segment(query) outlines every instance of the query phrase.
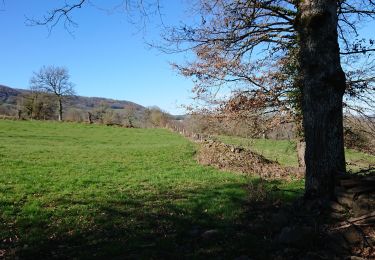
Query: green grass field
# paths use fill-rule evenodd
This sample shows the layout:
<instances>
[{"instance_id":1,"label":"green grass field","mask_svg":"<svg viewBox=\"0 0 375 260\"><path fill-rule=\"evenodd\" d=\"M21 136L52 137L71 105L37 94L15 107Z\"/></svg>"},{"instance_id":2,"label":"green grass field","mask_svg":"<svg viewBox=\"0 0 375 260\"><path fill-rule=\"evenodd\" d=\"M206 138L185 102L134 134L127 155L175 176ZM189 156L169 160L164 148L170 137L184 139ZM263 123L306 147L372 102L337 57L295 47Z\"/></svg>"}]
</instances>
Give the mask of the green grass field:
<instances>
[{"instance_id":1,"label":"green grass field","mask_svg":"<svg viewBox=\"0 0 375 260\"><path fill-rule=\"evenodd\" d=\"M260 139L248 139L239 137L225 136L217 136L218 139L225 143L244 147L249 148L271 160L278 161L281 165L286 166L298 166L297 156L296 149L296 144L294 140L282 140ZM367 168L371 165L375 165L375 156L370 155L357 151L350 149L346 149L345 153L346 159L349 164L347 168L350 170L356 171L362 168Z\"/></svg>"},{"instance_id":2,"label":"green grass field","mask_svg":"<svg viewBox=\"0 0 375 260\"><path fill-rule=\"evenodd\" d=\"M69 123L0 120L0 257L14 259L77 258L81 259L104 258L161 258L234 257L246 254L260 257L267 253L266 227L247 231L248 223L263 214L265 200L290 200L301 194L303 182L267 182L198 165L194 158L197 146L181 136L162 129L133 129ZM213 238L207 236L207 230L215 230ZM256 205L263 203L258 212ZM254 210L249 211L250 204Z\"/></svg>"}]
</instances>

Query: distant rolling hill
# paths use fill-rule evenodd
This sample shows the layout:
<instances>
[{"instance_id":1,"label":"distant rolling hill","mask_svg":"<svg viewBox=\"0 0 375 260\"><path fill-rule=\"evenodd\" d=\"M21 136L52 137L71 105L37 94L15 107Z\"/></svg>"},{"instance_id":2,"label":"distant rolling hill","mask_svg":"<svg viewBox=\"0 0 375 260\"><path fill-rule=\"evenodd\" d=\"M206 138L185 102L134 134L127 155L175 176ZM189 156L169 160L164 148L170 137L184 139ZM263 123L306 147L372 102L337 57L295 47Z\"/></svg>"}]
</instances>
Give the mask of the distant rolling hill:
<instances>
[{"instance_id":1,"label":"distant rolling hill","mask_svg":"<svg viewBox=\"0 0 375 260\"><path fill-rule=\"evenodd\" d=\"M65 109L75 108L80 110L89 111L93 109L97 108L103 104L103 103L110 108L115 109L123 109L130 106L134 108L138 111L144 111L146 108L143 106L129 101L119 100L97 97L70 96L66 102ZM21 97L22 95L30 93L30 90L13 88L4 85L0 85L0 105L5 105L16 108L17 103L17 99Z\"/></svg>"}]
</instances>

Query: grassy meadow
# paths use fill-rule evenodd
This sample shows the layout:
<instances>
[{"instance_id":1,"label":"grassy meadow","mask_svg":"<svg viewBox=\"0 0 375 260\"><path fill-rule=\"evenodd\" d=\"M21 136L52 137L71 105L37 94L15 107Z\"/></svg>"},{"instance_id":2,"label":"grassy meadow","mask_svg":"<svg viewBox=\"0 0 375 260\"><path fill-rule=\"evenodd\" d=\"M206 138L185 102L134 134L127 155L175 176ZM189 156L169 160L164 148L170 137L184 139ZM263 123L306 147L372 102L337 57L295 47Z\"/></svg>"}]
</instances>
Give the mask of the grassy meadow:
<instances>
[{"instance_id":1,"label":"grassy meadow","mask_svg":"<svg viewBox=\"0 0 375 260\"><path fill-rule=\"evenodd\" d=\"M196 145L177 134L161 129L127 129L114 127L68 123L30 121L14 121L0 120L0 258L42 259L49 258L77 258L82 259L105 258L170 258L237 257L245 254L260 259L267 254L269 227L263 219L266 202L274 206L273 201L288 201L301 194L303 182L268 182L199 165L195 162ZM253 225L257 220L265 226Z\"/></svg>"}]
</instances>

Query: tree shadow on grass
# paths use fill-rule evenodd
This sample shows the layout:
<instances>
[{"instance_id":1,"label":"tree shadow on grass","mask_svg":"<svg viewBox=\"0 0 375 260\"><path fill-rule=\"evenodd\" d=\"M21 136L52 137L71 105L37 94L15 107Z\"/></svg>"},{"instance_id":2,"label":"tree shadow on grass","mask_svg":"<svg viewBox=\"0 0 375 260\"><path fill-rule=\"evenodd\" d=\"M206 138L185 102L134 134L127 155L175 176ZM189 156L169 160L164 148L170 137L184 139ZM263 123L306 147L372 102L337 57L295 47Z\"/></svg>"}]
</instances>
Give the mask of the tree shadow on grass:
<instances>
[{"instance_id":1,"label":"tree shadow on grass","mask_svg":"<svg viewBox=\"0 0 375 260\"><path fill-rule=\"evenodd\" d=\"M3 240L0 244L0 249L4 248L6 253L5 257L12 258L17 256L23 259L44 259L48 258L65 259L77 258L81 259L104 258L118 259L131 258L154 258L159 259L182 258L233 258L246 255L254 259L266 259L270 254L271 243L275 230L281 229L275 216L281 207L300 195L302 190L298 188L287 191L279 188L281 182L275 181L251 180L247 185L228 183L203 188L189 189L177 192L169 191L162 191L147 197L136 196L125 199L114 199L90 198L84 199L62 198L55 202L58 207L70 209L56 214L43 207L34 216L34 220L24 219L15 224L9 232L13 237L17 236L18 240L11 242ZM82 215L72 209L81 207L92 210L91 214L86 212Z\"/></svg>"}]
</instances>

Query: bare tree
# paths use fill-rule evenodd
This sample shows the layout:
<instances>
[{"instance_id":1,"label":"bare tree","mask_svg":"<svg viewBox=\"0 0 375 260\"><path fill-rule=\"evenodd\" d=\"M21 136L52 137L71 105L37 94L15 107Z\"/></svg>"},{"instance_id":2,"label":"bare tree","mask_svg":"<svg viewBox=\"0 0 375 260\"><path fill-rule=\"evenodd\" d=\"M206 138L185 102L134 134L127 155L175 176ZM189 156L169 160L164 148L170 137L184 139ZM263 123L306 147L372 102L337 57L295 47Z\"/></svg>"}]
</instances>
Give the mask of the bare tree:
<instances>
[{"instance_id":1,"label":"bare tree","mask_svg":"<svg viewBox=\"0 0 375 260\"><path fill-rule=\"evenodd\" d=\"M30 87L31 89L45 92L53 94L56 98L58 103L58 120L61 121L63 120L63 101L65 97L74 94L74 84L70 80L68 69L63 67L47 66L43 66L38 72L34 72L34 74L30 80Z\"/></svg>"}]
</instances>

